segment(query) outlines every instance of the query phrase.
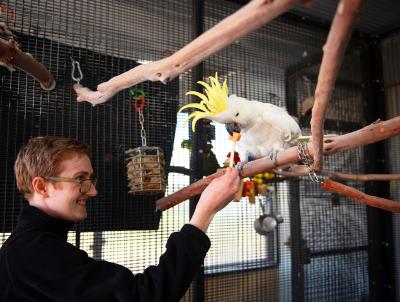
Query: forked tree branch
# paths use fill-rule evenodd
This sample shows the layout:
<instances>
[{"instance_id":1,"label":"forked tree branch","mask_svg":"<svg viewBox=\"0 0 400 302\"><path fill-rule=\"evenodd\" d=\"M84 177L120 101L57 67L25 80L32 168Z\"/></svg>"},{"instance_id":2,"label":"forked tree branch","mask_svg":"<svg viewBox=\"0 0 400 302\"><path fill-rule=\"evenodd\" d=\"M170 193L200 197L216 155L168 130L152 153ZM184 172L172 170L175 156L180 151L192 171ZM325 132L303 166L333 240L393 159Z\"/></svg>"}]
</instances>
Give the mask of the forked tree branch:
<instances>
[{"instance_id":1,"label":"forked tree branch","mask_svg":"<svg viewBox=\"0 0 400 302\"><path fill-rule=\"evenodd\" d=\"M29 54L24 52L19 48L19 44L15 41L14 36L12 33L4 23L0 23L0 62L10 67L14 67L22 70L33 77L40 82L41 87L46 90L51 90L55 87L55 83L54 79L52 75L42 64L37 61Z\"/></svg>"},{"instance_id":2,"label":"forked tree branch","mask_svg":"<svg viewBox=\"0 0 400 302\"><path fill-rule=\"evenodd\" d=\"M257 29L278 16L284 13L297 4L302 3L311 3L315 0L253 0L233 14L229 16L207 31L171 56L161 60L143 65L142 64L97 86L97 91L92 91L86 87L76 86L74 88L77 94L77 101L89 101L93 106L105 102L120 91L147 80L166 83L187 70L244 36Z\"/></svg>"},{"instance_id":3,"label":"forked tree branch","mask_svg":"<svg viewBox=\"0 0 400 302\"><path fill-rule=\"evenodd\" d=\"M361 129L344 135L326 138L324 141L323 150L324 154L329 155L333 154L380 141L400 134L400 116L387 121L383 121L369 125ZM241 175L243 178L252 176L259 173L263 173L271 171L277 167L296 163L299 161L297 147L292 147L277 154L277 161L278 165L276 166L268 156L257 160L252 161L244 165ZM188 186L170 195L160 199L156 203L156 208L161 211L165 210L188 199L200 194L209 183L216 177L223 175L224 171L219 171ZM307 144L310 156L314 155L313 145L311 143Z\"/></svg>"},{"instance_id":4,"label":"forked tree branch","mask_svg":"<svg viewBox=\"0 0 400 302\"><path fill-rule=\"evenodd\" d=\"M336 79L343 59L347 44L350 39L354 25L361 8L362 0L341 0L338 5L336 12L326 43L323 48L323 56L319 73L315 94L315 102L312 111L311 126L312 140L314 152L314 164L313 169L319 173L323 168L323 135L324 121L326 109L334 89Z\"/></svg>"}]
</instances>

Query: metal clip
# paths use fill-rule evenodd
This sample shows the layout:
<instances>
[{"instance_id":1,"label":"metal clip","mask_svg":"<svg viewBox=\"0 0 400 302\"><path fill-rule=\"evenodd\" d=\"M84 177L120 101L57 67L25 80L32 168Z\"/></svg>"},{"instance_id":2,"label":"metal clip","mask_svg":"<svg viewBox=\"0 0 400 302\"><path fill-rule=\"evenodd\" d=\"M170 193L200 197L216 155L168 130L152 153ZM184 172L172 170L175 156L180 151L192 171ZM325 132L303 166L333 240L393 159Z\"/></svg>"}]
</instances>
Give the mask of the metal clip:
<instances>
[{"instance_id":1,"label":"metal clip","mask_svg":"<svg viewBox=\"0 0 400 302\"><path fill-rule=\"evenodd\" d=\"M70 56L72 63L72 69L71 76L73 80L79 84L80 84L80 82L83 78L83 74L81 70L79 62L75 60L71 57ZM75 77L75 72L76 68L78 71L79 76L77 77Z\"/></svg>"},{"instance_id":2,"label":"metal clip","mask_svg":"<svg viewBox=\"0 0 400 302\"><path fill-rule=\"evenodd\" d=\"M315 173L315 172L312 168L313 162L313 158L310 156L308 148L306 143L299 143L297 147L298 155L298 157L301 162L308 167L309 172L308 173L309 177L312 182L321 183L323 182L323 179Z\"/></svg>"}]
</instances>

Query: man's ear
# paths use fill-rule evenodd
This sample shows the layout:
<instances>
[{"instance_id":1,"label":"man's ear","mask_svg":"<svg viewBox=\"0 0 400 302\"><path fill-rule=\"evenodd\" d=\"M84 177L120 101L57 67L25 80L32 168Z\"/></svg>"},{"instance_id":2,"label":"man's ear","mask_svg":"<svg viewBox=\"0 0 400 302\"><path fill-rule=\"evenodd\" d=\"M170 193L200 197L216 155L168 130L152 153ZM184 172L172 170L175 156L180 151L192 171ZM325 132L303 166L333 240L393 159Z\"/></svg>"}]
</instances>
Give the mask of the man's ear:
<instances>
[{"instance_id":1,"label":"man's ear","mask_svg":"<svg viewBox=\"0 0 400 302\"><path fill-rule=\"evenodd\" d=\"M47 189L48 185L47 181L41 177L37 176L39 177L35 177L32 181L33 193L36 193L44 197L48 197Z\"/></svg>"}]
</instances>

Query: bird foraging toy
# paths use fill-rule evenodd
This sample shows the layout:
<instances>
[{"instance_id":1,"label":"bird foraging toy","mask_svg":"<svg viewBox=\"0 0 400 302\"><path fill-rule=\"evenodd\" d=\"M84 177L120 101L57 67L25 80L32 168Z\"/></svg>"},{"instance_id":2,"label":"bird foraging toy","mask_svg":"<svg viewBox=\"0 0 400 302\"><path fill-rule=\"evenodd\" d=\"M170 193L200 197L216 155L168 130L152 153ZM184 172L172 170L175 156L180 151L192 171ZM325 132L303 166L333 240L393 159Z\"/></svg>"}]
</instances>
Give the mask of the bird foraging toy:
<instances>
[{"instance_id":1,"label":"bird foraging toy","mask_svg":"<svg viewBox=\"0 0 400 302\"><path fill-rule=\"evenodd\" d=\"M127 159L127 170L128 184L130 188L129 194L156 194L165 192L166 181L165 180L165 158L162 149L158 147L151 147L147 146L146 132L144 126L144 119L143 110L145 106L145 94L142 88L133 87L130 91L133 102L134 108L138 112L141 129L142 146L134 149L130 149L125 152L129 157Z\"/></svg>"},{"instance_id":2,"label":"bird foraging toy","mask_svg":"<svg viewBox=\"0 0 400 302\"><path fill-rule=\"evenodd\" d=\"M234 163L235 146L237 141L239 141L241 136L240 137L240 133L236 132L233 132L233 134L229 136L229 140L233 141L232 142L232 146L230 154L229 167L233 167Z\"/></svg>"},{"instance_id":3,"label":"bird foraging toy","mask_svg":"<svg viewBox=\"0 0 400 302\"><path fill-rule=\"evenodd\" d=\"M126 153L129 156L127 165L127 170L128 182L130 189L129 193L134 194L155 194L165 192L165 168L164 170L165 162L164 155L160 147L151 147L143 146L133 149L127 150Z\"/></svg>"}]
</instances>

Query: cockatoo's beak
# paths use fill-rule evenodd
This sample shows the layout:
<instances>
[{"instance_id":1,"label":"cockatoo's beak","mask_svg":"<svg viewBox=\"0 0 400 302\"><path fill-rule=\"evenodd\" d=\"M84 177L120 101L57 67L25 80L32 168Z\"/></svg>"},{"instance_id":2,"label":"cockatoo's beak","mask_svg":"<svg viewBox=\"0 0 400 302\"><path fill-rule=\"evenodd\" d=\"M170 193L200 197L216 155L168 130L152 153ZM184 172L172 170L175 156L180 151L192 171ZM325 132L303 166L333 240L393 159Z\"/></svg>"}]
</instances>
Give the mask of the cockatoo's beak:
<instances>
[{"instance_id":1,"label":"cockatoo's beak","mask_svg":"<svg viewBox=\"0 0 400 302\"><path fill-rule=\"evenodd\" d=\"M230 135L233 135L233 132L240 133L241 129L239 125L240 124L234 123L227 123L226 122L225 127L227 131Z\"/></svg>"}]
</instances>

